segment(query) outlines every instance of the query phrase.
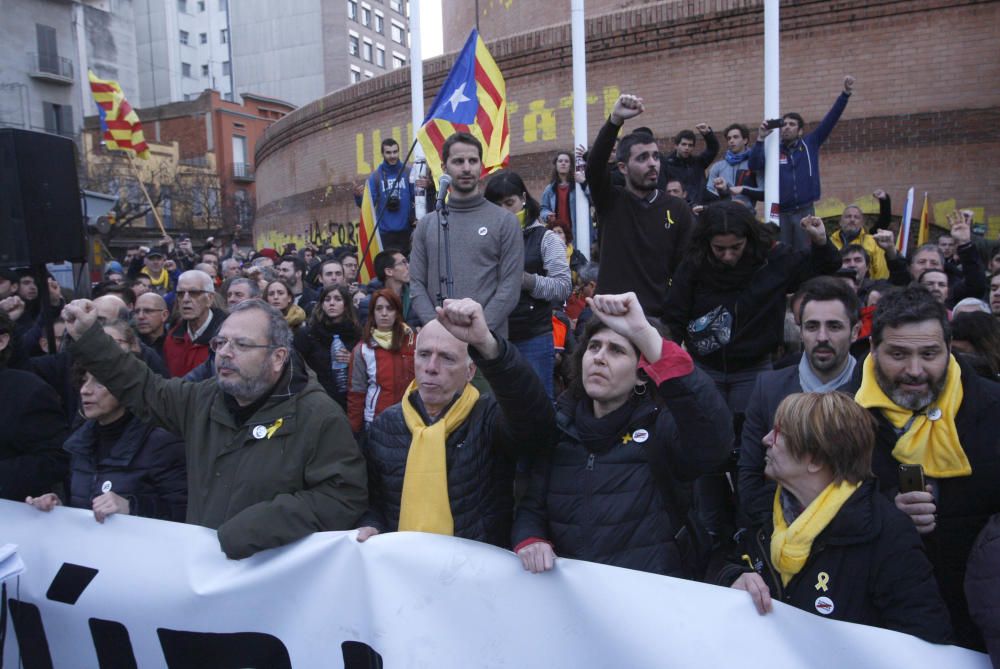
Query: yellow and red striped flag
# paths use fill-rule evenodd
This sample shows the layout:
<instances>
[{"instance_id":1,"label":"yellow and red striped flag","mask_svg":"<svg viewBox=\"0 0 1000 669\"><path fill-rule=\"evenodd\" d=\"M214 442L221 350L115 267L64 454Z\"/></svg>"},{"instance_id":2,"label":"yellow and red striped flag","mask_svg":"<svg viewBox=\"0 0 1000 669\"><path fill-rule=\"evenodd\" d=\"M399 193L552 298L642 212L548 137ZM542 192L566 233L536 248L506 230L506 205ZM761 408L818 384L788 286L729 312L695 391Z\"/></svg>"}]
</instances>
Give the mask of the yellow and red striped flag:
<instances>
[{"instance_id":1,"label":"yellow and red striped flag","mask_svg":"<svg viewBox=\"0 0 1000 669\"><path fill-rule=\"evenodd\" d=\"M359 280L361 284L368 284L376 275L374 268L374 257L383 250L379 231L376 227L376 214L371 189L371 179L366 179L361 206L361 215L358 227L359 237L359 253L365 257L359 259Z\"/></svg>"},{"instance_id":2,"label":"yellow and red striped flag","mask_svg":"<svg viewBox=\"0 0 1000 669\"><path fill-rule=\"evenodd\" d=\"M442 175L441 149L446 139L455 132L469 132L483 144L483 175L507 166L509 159L509 129L506 98L506 86L502 74L477 30L473 29L465 45L456 60L445 82L434 101L422 127L418 130L417 137L423 149L435 182Z\"/></svg>"},{"instance_id":3,"label":"yellow and red striped flag","mask_svg":"<svg viewBox=\"0 0 1000 669\"><path fill-rule=\"evenodd\" d=\"M928 196L925 191L923 205L918 232L917 243L918 248L924 244L928 243L930 234L929 229L929 219Z\"/></svg>"},{"instance_id":4,"label":"yellow and red striped flag","mask_svg":"<svg viewBox=\"0 0 1000 669\"><path fill-rule=\"evenodd\" d=\"M98 79L92 71L87 71L93 97L98 107L105 146L110 150L121 150L130 152L143 159L149 159L149 148L144 138L141 123L138 116L126 99L119 84L114 81Z\"/></svg>"}]
</instances>

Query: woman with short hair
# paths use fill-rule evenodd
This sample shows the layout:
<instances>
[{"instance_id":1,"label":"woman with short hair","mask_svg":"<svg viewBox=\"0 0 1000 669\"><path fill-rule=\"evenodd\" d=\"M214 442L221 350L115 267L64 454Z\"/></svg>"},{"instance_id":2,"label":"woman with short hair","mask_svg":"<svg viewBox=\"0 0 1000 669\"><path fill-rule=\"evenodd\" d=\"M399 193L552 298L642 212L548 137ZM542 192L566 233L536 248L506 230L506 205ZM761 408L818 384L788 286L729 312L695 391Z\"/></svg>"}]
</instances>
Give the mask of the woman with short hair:
<instances>
[{"instance_id":1,"label":"woman with short hair","mask_svg":"<svg viewBox=\"0 0 1000 669\"><path fill-rule=\"evenodd\" d=\"M765 474L777 482L771 522L746 536L744 564L725 566L718 582L748 591L760 615L772 610L772 599L833 619L875 626L915 635L933 643L947 643L951 637L951 624L930 563L911 520L878 491L871 469L876 427L870 413L845 394L834 392L792 394L783 400L776 411L773 429L762 440L767 449Z\"/></svg>"}]
</instances>

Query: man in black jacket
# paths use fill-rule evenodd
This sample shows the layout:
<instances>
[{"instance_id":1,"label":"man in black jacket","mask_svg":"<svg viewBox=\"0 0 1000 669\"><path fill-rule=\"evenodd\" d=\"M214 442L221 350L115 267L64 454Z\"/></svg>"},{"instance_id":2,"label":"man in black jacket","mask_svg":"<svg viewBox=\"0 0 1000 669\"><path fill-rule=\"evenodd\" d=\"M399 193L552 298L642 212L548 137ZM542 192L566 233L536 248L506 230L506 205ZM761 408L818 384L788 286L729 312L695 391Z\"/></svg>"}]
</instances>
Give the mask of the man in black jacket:
<instances>
[{"instance_id":1,"label":"man in black jacket","mask_svg":"<svg viewBox=\"0 0 1000 669\"><path fill-rule=\"evenodd\" d=\"M720 145L710 126L704 122L694 126L704 139L706 147L702 153L694 155L696 139L695 133L686 129L679 132L674 139L676 149L664 158L658 187L664 191L669 180L677 180L682 183L688 195L690 205L694 206L702 203L705 187L705 171L711 165L719 151Z\"/></svg>"},{"instance_id":2,"label":"man in black jacket","mask_svg":"<svg viewBox=\"0 0 1000 669\"><path fill-rule=\"evenodd\" d=\"M1000 443L997 438L996 417L1000 411L1000 386L985 380L950 354L950 328L946 310L923 286L914 285L882 296L873 320L870 356L866 359L857 401L874 415L878 426L872 468L882 492L895 501L896 506L910 516L925 545L960 644L983 651L984 642L970 619L963 587L967 560L976 537L991 515L1000 512ZM923 490L901 491L900 463L921 466L926 485Z\"/></svg>"},{"instance_id":3,"label":"man in black jacket","mask_svg":"<svg viewBox=\"0 0 1000 669\"><path fill-rule=\"evenodd\" d=\"M369 471L369 509L360 522L358 542L384 531L411 530L450 535L508 547L513 507L513 476L516 457L538 453L550 445L554 422L553 409L537 376L512 345L489 331L481 305L471 299L447 300L437 308L437 319L426 324L417 336L415 356L415 379L401 403L388 408L373 421L364 449ZM494 394L480 396L470 382L478 365Z\"/></svg>"},{"instance_id":4,"label":"man in black jacket","mask_svg":"<svg viewBox=\"0 0 1000 669\"><path fill-rule=\"evenodd\" d=\"M742 526L755 527L767 521L772 513L775 484L764 476L766 450L761 440L772 428L777 407L785 397L794 393L839 391L854 395L861 382L861 366L850 353L851 344L856 340L860 330L860 303L854 291L842 281L832 277L817 277L804 284L799 309L804 350L799 364L760 374L748 401L741 436L737 486Z\"/></svg>"},{"instance_id":5,"label":"man in black jacket","mask_svg":"<svg viewBox=\"0 0 1000 669\"><path fill-rule=\"evenodd\" d=\"M657 187L660 173L659 151L653 136L642 132L634 132L620 139L617 150L618 169L625 177L625 187L613 185L605 166L620 128L625 120L638 116L644 110L642 98L623 93L617 101L608 120L599 131L587 162L586 173L597 215L601 244L601 265L597 289L598 294L621 294L634 291L646 316L661 318L671 276L682 259L692 225L691 210L682 199L667 195Z\"/></svg>"}]
</instances>

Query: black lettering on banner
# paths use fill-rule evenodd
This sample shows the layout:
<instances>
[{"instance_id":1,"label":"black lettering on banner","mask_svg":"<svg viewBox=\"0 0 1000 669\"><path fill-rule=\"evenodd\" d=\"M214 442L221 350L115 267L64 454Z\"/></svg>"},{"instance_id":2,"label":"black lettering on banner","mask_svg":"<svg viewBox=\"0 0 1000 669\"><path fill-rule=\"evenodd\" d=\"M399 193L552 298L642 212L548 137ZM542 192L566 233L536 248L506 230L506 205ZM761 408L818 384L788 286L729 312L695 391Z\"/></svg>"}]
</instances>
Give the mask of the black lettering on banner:
<instances>
[{"instance_id":1,"label":"black lettering on banner","mask_svg":"<svg viewBox=\"0 0 1000 669\"><path fill-rule=\"evenodd\" d=\"M25 669L53 669L50 651L40 613L36 605L24 602L12 598L7 600L20 654L21 666Z\"/></svg>"},{"instance_id":2,"label":"black lettering on banner","mask_svg":"<svg viewBox=\"0 0 1000 669\"><path fill-rule=\"evenodd\" d=\"M278 638L268 634L247 632L243 633L210 633L173 630L158 628L157 632L167 665L172 669L291 669L290 657L285 646Z\"/></svg>"},{"instance_id":3,"label":"black lettering on banner","mask_svg":"<svg viewBox=\"0 0 1000 669\"><path fill-rule=\"evenodd\" d=\"M137 669L137 664L127 628L121 623L114 621L92 618L88 620L100 669Z\"/></svg>"},{"instance_id":4,"label":"black lettering on banner","mask_svg":"<svg viewBox=\"0 0 1000 669\"><path fill-rule=\"evenodd\" d=\"M376 651L366 644L362 642L352 641L344 641L342 645L343 660L345 669L383 669L383 659Z\"/></svg>"},{"instance_id":5,"label":"black lettering on banner","mask_svg":"<svg viewBox=\"0 0 1000 669\"><path fill-rule=\"evenodd\" d=\"M83 592L98 573L97 569L69 563L63 563L53 580L46 594L49 600L55 601L71 605L75 604Z\"/></svg>"}]
</instances>

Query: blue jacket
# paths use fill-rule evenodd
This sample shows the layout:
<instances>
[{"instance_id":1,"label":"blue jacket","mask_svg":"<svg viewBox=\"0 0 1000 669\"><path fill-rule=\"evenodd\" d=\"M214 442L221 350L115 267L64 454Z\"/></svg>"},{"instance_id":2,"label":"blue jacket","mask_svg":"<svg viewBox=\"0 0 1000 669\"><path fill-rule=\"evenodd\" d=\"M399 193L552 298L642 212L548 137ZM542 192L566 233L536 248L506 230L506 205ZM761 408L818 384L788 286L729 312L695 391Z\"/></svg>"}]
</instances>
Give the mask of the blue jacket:
<instances>
[{"instance_id":1,"label":"blue jacket","mask_svg":"<svg viewBox=\"0 0 1000 669\"><path fill-rule=\"evenodd\" d=\"M373 199L373 206L379 219L379 231L394 232L409 230L413 207L413 193L409 179L409 167L404 171L402 161L390 166L384 161L372 173L368 179ZM397 192L400 200L399 207L397 211L390 211L386 204L390 192ZM392 187L402 171L402 176L398 184L398 190ZM360 207L362 203L362 197L355 196L356 205Z\"/></svg>"},{"instance_id":2,"label":"blue jacket","mask_svg":"<svg viewBox=\"0 0 1000 669\"><path fill-rule=\"evenodd\" d=\"M554 186L550 182L543 191L540 200L540 212L539 219L546 224L548 214L555 214L557 205L557 197ZM575 182L570 182L572 187L569 192L569 204L570 218L573 228L574 235L576 231L576 217L575 194L576 193ZM589 199L589 189L584 185L584 192L588 198L588 211L590 206Z\"/></svg>"},{"instance_id":3,"label":"blue jacket","mask_svg":"<svg viewBox=\"0 0 1000 669\"><path fill-rule=\"evenodd\" d=\"M789 144L782 143L780 147L779 188L780 212L789 212L811 204L818 200L821 194L819 164L819 149L829 136L847 105L849 95L842 93L816 129ZM765 165L764 138L758 138L753 147L749 159L749 169L763 173Z\"/></svg>"}]
</instances>

